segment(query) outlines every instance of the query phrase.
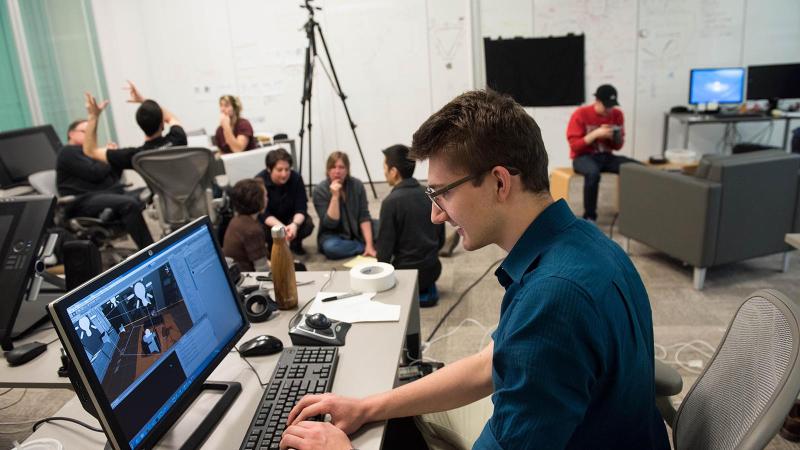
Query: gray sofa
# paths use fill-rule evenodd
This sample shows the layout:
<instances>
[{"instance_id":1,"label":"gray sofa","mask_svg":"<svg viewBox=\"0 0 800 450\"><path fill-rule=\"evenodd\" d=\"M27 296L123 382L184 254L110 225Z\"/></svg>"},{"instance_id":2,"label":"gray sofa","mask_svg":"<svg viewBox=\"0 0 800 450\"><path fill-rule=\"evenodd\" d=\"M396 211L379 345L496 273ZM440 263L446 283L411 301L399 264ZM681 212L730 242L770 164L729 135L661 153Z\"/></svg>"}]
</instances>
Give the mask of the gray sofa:
<instances>
[{"instance_id":1,"label":"gray sofa","mask_svg":"<svg viewBox=\"0 0 800 450\"><path fill-rule=\"evenodd\" d=\"M723 264L776 253L784 252L783 270L787 270L789 246L784 242L785 234L800 231L800 155L771 150L759 152L725 156L716 155L704 157L694 175L663 171L652 167L630 164L622 165L620 172L620 204L619 231L625 237L639 241L682 261L694 267L694 284L696 289L702 289L707 268Z\"/></svg>"}]
</instances>

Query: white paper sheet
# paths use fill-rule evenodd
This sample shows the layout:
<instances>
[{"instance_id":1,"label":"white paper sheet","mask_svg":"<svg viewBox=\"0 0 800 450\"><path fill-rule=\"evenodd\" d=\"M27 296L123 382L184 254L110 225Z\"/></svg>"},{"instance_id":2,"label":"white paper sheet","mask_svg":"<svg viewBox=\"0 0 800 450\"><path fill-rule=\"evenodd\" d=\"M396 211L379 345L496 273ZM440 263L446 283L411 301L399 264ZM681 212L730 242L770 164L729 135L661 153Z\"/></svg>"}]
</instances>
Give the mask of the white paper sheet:
<instances>
[{"instance_id":1,"label":"white paper sheet","mask_svg":"<svg viewBox=\"0 0 800 450\"><path fill-rule=\"evenodd\" d=\"M352 323L363 322L372 322L399 321L400 315L400 305L391 305L371 300L377 293L364 293L360 295L343 299L326 302L322 302L321 299L346 293L344 292L318 292L312 304L309 308L307 314L312 314L321 313L331 319Z\"/></svg>"}]
</instances>

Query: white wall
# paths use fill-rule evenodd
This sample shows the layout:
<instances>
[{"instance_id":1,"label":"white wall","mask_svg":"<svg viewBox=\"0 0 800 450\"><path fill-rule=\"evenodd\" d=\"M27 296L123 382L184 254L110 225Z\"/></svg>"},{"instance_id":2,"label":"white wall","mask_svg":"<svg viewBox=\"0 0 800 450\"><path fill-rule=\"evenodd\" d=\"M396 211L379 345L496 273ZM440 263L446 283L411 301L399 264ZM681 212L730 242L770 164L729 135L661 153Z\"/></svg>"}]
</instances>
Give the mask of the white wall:
<instances>
[{"instance_id":1,"label":"white wall","mask_svg":"<svg viewBox=\"0 0 800 450\"><path fill-rule=\"evenodd\" d=\"M617 87L622 108L626 116L627 141L620 153L640 159L661 153L664 111L675 105L686 105L688 97L688 76L690 68L771 64L800 61L800 1L790 0L480 0L481 34L487 37L541 37L583 33L586 37L586 99L591 102L594 90L599 84L612 83ZM573 107L530 108L529 111L541 126L551 168L571 165L565 131ZM701 153L719 152L723 126L706 126L692 128L689 147ZM763 124L738 126L742 141L753 140L780 145L784 126ZM682 129L675 124L670 130L669 148L682 146Z\"/></svg>"},{"instance_id":2,"label":"white wall","mask_svg":"<svg viewBox=\"0 0 800 450\"><path fill-rule=\"evenodd\" d=\"M398 142L410 143L411 135L428 116L454 96L473 87L473 35L494 37L538 37L576 33L586 34L586 97L589 101L597 84L611 83L618 87L621 105L626 115L627 141L621 153L641 159L660 153L664 110L688 102L688 72L693 67L740 66L800 61L800 1L790 0L477 0L480 29L471 28L470 0L339 0L317 2L325 9L316 16L322 26L374 181L383 181L381 149ZM135 145L143 138L133 119L135 105L125 104L124 80L136 80L144 94L156 99L175 112L188 130L202 127L212 133L218 123L217 98L226 92L241 95L245 115L258 131L282 131L296 137L300 124L300 102L305 34L301 29L307 13L293 1L229 0L180 0L162 1L93 0L93 8L119 139L123 145ZM343 109L319 65L314 85L313 122L313 181L320 181L326 155L337 148L349 152L355 176L366 179ZM574 107L529 108L541 127L552 167L570 165L564 130ZM703 153L719 151L722 126L693 127L689 147ZM739 125L740 138L780 144L783 133L782 125ZM675 125L670 132L670 148L682 145L681 130ZM418 178L426 177L425 164L417 169Z\"/></svg>"},{"instance_id":3,"label":"white wall","mask_svg":"<svg viewBox=\"0 0 800 450\"><path fill-rule=\"evenodd\" d=\"M241 96L244 107L243 116L251 121L256 131L283 132L296 137L300 126L304 51L307 41L302 27L308 14L294 1L228 0L183 0L161 1L93 0L93 8L119 139L122 145L136 145L143 138L133 118L136 105L126 104L125 79L134 80L144 95L157 100L177 116L187 130L202 128L213 134L219 120L218 96L229 93ZM412 133L437 108L472 86L469 0L339 0L315 2L324 9L317 13L338 76L373 180L383 181L381 149L396 143L410 143ZM313 133L312 168L315 183L323 177L324 160L329 152L339 149L350 153L353 175L367 181L342 105L318 62L314 82L312 110ZM415 174L425 179L427 169L423 164ZM318 40L318 52L324 56L322 42ZM307 176L307 156L302 171Z\"/></svg>"}]
</instances>

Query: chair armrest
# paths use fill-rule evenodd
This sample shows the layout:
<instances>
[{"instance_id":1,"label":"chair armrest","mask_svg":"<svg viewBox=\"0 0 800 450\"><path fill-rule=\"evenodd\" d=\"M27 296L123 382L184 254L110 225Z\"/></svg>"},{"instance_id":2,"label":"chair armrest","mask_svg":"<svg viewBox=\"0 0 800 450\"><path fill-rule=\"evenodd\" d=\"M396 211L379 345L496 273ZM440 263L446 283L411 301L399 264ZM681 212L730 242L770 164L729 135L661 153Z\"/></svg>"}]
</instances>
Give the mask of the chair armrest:
<instances>
[{"instance_id":1,"label":"chair armrest","mask_svg":"<svg viewBox=\"0 0 800 450\"><path fill-rule=\"evenodd\" d=\"M620 167L620 207L619 228L622 235L644 243L696 267L707 267L712 264L716 249L716 241L722 190L720 183L681 174L659 170L638 164L625 164Z\"/></svg>"},{"instance_id":2,"label":"chair armrest","mask_svg":"<svg viewBox=\"0 0 800 450\"><path fill-rule=\"evenodd\" d=\"M659 360L655 360L655 390L656 396L673 396L679 394L683 388L683 384L681 376L674 368Z\"/></svg>"},{"instance_id":3,"label":"chair armrest","mask_svg":"<svg viewBox=\"0 0 800 450\"><path fill-rule=\"evenodd\" d=\"M68 205L74 203L77 198L77 196L73 195L68 195L64 196L61 196L57 197L57 204L60 205Z\"/></svg>"},{"instance_id":4,"label":"chair armrest","mask_svg":"<svg viewBox=\"0 0 800 450\"><path fill-rule=\"evenodd\" d=\"M655 384L656 406L665 422L672 428L677 412L669 397L679 394L681 392L683 385L681 376L674 368L658 360L655 360Z\"/></svg>"}]
</instances>

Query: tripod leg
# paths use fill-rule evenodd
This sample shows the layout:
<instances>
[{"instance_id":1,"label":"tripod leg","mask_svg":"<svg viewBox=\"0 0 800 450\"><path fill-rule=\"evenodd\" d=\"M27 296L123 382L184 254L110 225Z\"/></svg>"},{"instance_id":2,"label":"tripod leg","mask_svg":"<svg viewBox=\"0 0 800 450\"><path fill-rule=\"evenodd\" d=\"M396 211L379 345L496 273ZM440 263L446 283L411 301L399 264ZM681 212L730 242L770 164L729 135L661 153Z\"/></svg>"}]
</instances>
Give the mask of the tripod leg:
<instances>
[{"instance_id":1,"label":"tripod leg","mask_svg":"<svg viewBox=\"0 0 800 450\"><path fill-rule=\"evenodd\" d=\"M332 72L336 91L341 100L358 150L370 185L375 199L377 199L377 193L364 157L362 149L355 129L356 125L352 120L346 101L346 96L343 92L331 58L329 52L321 27L318 22L313 22L314 27L316 27L322 42L325 55Z\"/></svg>"}]
</instances>

